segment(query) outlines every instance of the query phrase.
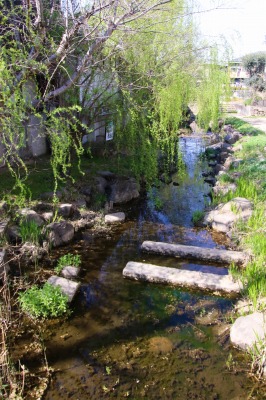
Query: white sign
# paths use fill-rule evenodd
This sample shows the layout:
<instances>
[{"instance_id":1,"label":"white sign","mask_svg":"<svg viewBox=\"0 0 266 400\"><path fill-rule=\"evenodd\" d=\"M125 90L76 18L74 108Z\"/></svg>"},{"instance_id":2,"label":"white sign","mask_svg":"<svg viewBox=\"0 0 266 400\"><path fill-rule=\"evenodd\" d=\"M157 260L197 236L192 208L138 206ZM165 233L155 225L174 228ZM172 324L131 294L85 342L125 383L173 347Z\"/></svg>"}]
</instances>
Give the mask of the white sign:
<instances>
[{"instance_id":1,"label":"white sign","mask_svg":"<svg viewBox=\"0 0 266 400\"><path fill-rule=\"evenodd\" d=\"M108 123L107 122L106 129L106 141L113 140L114 134L114 125L112 121Z\"/></svg>"}]
</instances>

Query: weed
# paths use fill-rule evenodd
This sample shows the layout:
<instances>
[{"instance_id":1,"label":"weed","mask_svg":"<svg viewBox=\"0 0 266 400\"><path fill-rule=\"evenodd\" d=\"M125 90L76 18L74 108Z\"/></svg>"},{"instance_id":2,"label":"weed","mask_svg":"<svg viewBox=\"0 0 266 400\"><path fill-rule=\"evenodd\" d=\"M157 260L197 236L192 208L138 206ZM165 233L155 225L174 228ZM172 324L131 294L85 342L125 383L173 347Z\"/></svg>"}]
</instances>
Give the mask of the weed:
<instances>
[{"instance_id":1,"label":"weed","mask_svg":"<svg viewBox=\"0 0 266 400\"><path fill-rule=\"evenodd\" d=\"M22 220L20 223L20 234L22 238L22 242L30 242L37 245L40 243L41 238L42 234L42 230L34 220Z\"/></svg>"},{"instance_id":2,"label":"weed","mask_svg":"<svg viewBox=\"0 0 266 400\"><path fill-rule=\"evenodd\" d=\"M199 210L195 210L197 211L193 212L192 219L193 224L197 225L198 224L203 220L204 216L204 211Z\"/></svg>"},{"instance_id":3,"label":"weed","mask_svg":"<svg viewBox=\"0 0 266 400\"><path fill-rule=\"evenodd\" d=\"M77 267L81 264L81 259L80 255L76 254L76 255L69 253L59 258L57 265L55 269L55 271L58 275L62 271L64 267L68 266L72 266Z\"/></svg>"},{"instance_id":4,"label":"weed","mask_svg":"<svg viewBox=\"0 0 266 400\"><path fill-rule=\"evenodd\" d=\"M108 366L105 367L106 373L107 375L111 375L111 372L112 368Z\"/></svg>"},{"instance_id":5,"label":"weed","mask_svg":"<svg viewBox=\"0 0 266 400\"><path fill-rule=\"evenodd\" d=\"M37 318L42 317L46 318L53 317L58 317L62 315L67 312L68 308L68 297L61 291L60 287L45 283L43 287L39 288L35 285L28 289L24 292L19 295L19 302L23 311L29 314L33 317Z\"/></svg>"},{"instance_id":6,"label":"weed","mask_svg":"<svg viewBox=\"0 0 266 400\"><path fill-rule=\"evenodd\" d=\"M229 355L226 361L226 367L229 369L227 370L232 370L234 368L235 364L235 362L231 353L229 353Z\"/></svg>"}]
</instances>

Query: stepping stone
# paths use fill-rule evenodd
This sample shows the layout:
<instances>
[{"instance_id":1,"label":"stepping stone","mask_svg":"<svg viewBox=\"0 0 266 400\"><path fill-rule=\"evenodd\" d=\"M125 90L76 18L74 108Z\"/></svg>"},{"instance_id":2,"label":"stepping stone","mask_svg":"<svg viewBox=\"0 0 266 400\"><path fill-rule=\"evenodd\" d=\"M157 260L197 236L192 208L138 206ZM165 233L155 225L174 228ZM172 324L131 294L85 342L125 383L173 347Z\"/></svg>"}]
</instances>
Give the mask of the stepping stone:
<instances>
[{"instance_id":1,"label":"stepping stone","mask_svg":"<svg viewBox=\"0 0 266 400\"><path fill-rule=\"evenodd\" d=\"M230 335L231 342L236 346L244 350L251 348L256 344L259 345L266 337L266 313L255 312L255 313L237 318L231 328Z\"/></svg>"},{"instance_id":2,"label":"stepping stone","mask_svg":"<svg viewBox=\"0 0 266 400\"><path fill-rule=\"evenodd\" d=\"M59 286L64 294L68 297L68 302L70 303L73 299L79 288L80 284L80 283L75 282L65 278L56 276L51 276L48 280L47 282L52 285L55 286Z\"/></svg>"},{"instance_id":3,"label":"stepping stone","mask_svg":"<svg viewBox=\"0 0 266 400\"><path fill-rule=\"evenodd\" d=\"M72 266L65 266L61 272L61 274L64 278L69 279L73 279L77 278L80 272L80 268L79 268Z\"/></svg>"},{"instance_id":4,"label":"stepping stone","mask_svg":"<svg viewBox=\"0 0 266 400\"><path fill-rule=\"evenodd\" d=\"M144 241L141 246L141 250L149 253L162 254L160 255L180 257L191 259L202 260L210 262L220 263L224 263L229 264L233 262L237 265L242 264L247 260L247 255L242 252L209 248L205 248L193 246L189 246L177 244L172 244L160 242Z\"/></svg>"},{"instance_id":5,"label":"stepping stone","mask_svg":"<svg viewBox=\"0 0 266 400\"><path fill-rule=\"evenodd\" d=\"M125 219L125 213L121 212L117 212L119 213L114 213L105 215L105 223L113 224L116 223L123 222Z\"/></svg>"},{"instance_id":6,"label":"stepping stone","mask_svg":"<svg viewBox=\"0 0 266 400\"><path fill-rule=\"evenodd\" d=\"M221 275L196 271L183 270L172 268L137 262L128 262L123 271L123 276L127 278L154 283L161 283L190 288L204 290L221 292L233 294L234 293L239 293L243 288L241 281L235 282L231 275Z\"/></svg>"}]
</instances>

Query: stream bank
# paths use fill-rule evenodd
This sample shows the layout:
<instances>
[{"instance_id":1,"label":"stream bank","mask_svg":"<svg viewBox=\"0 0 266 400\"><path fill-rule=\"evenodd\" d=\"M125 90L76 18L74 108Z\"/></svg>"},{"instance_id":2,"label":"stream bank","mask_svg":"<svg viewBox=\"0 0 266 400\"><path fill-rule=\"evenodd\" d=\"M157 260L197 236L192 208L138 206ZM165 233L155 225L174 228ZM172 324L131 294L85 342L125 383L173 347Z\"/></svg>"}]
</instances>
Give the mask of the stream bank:
<instances>
[{"instance_id":1,"label":"stream bank","mask_svg":"<svg viewBox=\"0 0 266 400\"><path fill-rule=\"evenodd\" d=\"M185 166L183 172L172 177L174 183L155 188L149 196L127 206L124 210L127 216L125 223L114 227L106 236L92 235L90 230L85 231L73 242L53 252L53 260L70 251L82 255L81 291L74 301L72 315L66 320L55 320L42 327L48 361L54 371L52 380L45 395L45 399L76 398L84 399L115 398L179 399L190 398L211 399L246 398L246 393L252 393L251 398L263 399L263 393L246 374L247 366L244 356L230 347L228 325L233 303L231 299L169 287L131 282L122 279L122 269L131 258L157 264L161 263L160 257L140 254L142 238L168 242L177 242L204 247L224 248L227 243L224 235L193 226L191 219L194 212L205 208L210 186L202 179L203 161L199 157L205 146L201 137L190 137L179 140ZM223 267L204 265L185 260L178 261L168 258L163 262L170 266L177 266L182 269L219 268L220 273L227 273ZM38 365L38 356L31 358L26 353L22 361L31 368ZM159 199L162 206L159 211L154 199Z\"/></svg>"}]
</instances>

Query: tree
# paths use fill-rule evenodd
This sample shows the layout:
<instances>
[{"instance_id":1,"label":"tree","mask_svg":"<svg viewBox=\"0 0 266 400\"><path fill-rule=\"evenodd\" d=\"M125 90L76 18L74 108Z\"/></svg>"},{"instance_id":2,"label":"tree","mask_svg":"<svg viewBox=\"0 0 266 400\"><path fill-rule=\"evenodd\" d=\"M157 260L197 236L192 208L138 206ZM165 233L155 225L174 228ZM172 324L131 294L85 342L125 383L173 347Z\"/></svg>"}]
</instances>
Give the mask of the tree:
<instances>
[{"instance_id":1,"label":"tree","mask_svg":"<svg viewBox=\"0 0 266 400\"><path fill-rule=\"evenodd\" d=\"M266 52L255 52L257 53L252 53L247 55L242 58L243 66L248 72L250 76L250 77L247 81L248 85L252 87L255 91L262 92L266 90L265 72L266 64Z\"/></svg>"},{"instance_id":2,"label":"tree","mask_svg":"<svg viewBox=\"0 0 266 400\"><path fill-rule=\"evenodd\" d=\"M105 109L116 112L117 145L129 147L135 156L136 173L140 176L148 170L147 165L155 158L156 148L160 144L171 152L171 144L192 96L197 76L195 36L191 20L191 9L186 0L97 0L86 3L74 0L62 1L33 0L0 0L0 5L4 6L0 12L0 54L1 58L0 81L2 94L0 98L4 111L1 115L3 142L8 151L4 155L6 163L10 167L18 185L22 182L19 167L26 169L19 151L25 142L25 124L29 114L46 113L45 123L52 147L51 161L56 179L60 179L59 168L66 172L69 164L68 152L73 147L80 156L82 149L79 132L87 128L80 125L81 115L84 108L89 122ZM34 82L36 86L35 93L27 94L26 88L29 81ZM14 165L18 166L17 172L11 169Z\"/></svg>"}]
</instances>

